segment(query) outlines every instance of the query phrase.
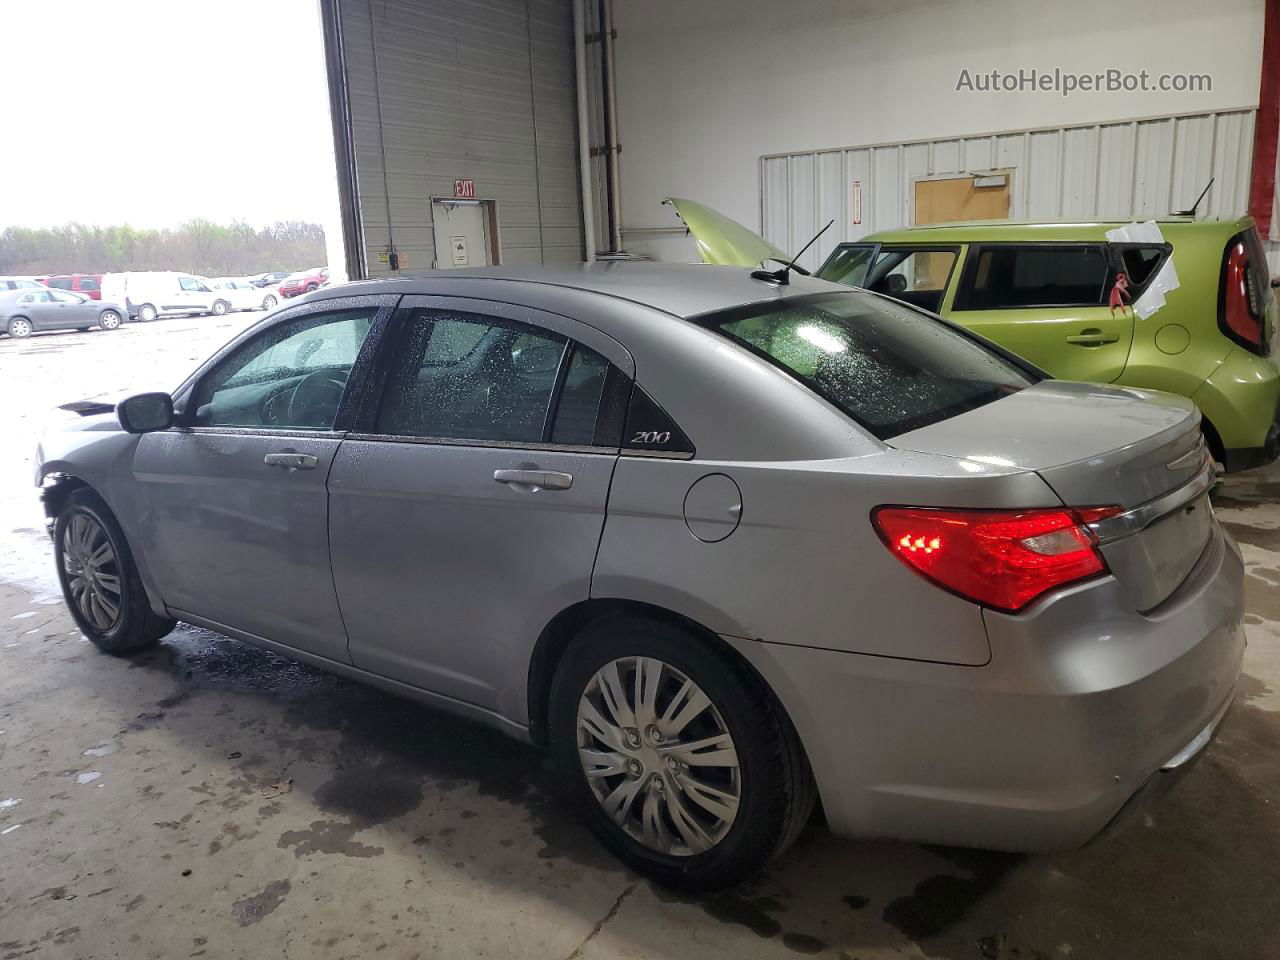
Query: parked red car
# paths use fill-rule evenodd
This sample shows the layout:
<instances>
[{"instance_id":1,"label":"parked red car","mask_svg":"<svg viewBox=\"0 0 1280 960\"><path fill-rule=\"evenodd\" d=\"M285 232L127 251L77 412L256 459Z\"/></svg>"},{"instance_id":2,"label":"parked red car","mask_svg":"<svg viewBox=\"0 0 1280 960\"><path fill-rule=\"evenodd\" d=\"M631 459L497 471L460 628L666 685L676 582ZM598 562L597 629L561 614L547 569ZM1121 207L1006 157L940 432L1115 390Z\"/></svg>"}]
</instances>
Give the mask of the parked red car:
<instances>
[{"instance_id":1,"label":"parked red car","mask_svg":"<svg viewBox=\"0 0 1280 960\"><path fill-rule=\"evenodd\" d=\"M57 275L44 278L40 281L47 286L53 288L77 292L93 300L101 300L101 274L73 274L69 275Z\"/></svg>"},{"instance_id":2,"label":"parked red car","mask_svg":"<svg viewBox=\"0 0 1280 960\"><path fill-rule=\"evenodd\" d=\"M320 267L290 275L281 283L279 288L281 296L288 298L311 292L329 283L329 272L327 267Z\"/></svg>"}]
</instances>

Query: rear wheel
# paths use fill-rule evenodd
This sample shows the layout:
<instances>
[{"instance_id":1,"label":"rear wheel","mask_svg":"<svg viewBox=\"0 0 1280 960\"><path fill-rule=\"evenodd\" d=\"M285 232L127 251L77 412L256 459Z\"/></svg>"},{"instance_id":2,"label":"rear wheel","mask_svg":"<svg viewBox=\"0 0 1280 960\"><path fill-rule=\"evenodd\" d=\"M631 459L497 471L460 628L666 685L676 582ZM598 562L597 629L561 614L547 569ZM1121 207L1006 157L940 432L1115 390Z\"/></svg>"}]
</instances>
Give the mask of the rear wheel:
<instances>
[{"instance_id":1,"label":"rear wheel","mask_svg":"<svg viewBox=\"0 0 1280 960\"><path fill-rule=\"evenodd\" d=\"M308 284L305 289L305 293L310 293L319 288L316 284Z\"/></svg>"},{"instance_id":2,"label":"rear wheel","mask_svg":"<svg viewBox=\"0 0 1280 960\"><path fill-rule=\"evenodd\" d=\"M262 308L265 310L269 310L274 308L278 302L277 298L273 295L268 295L263 299Z\"/></svg>"},{"instance_id":3,"label":"rear wheel","mask_svg":"<svg viewBox=\"0 0 1280 960\"><path fill-rule=\"evenodd\" d=\"M225 301L221 300L216 300L212 306L212 311L214 315L221 316L227 313L230 305Z\"/></svg>"},{"instance_id":4,"label":"rear wheel","mask_svg":"<svg viewBox=\"0 0 1280 960\"><path fill-rule=\"evenodd\" d=\"M114 654L128 654L151 646L174 628L175 621L157 615L152 611L127 542L116 520L104 503L89 489L79 489L71 494L56 520L54 534L56 565L66 604L81 631L103 651Z\"/></svg>"},{"instance_id":5,"label":"rear wheel","mask_svg":"<svg viewBox=\"0 0 1280 960\"><path fill-rule=\"evenodd\" d=\"M30 336L32 332L32 326L29 320L21 317L17 317L10 320L7 327L7 331L11 337L18 339L22 339Z\"/></svg>"},{"instance_id":6,"label":"rear wheel","mask_svg":"<svg viewBox=\"0 0 1280 960\"><path fill-rule=\"evenodd\" d=\"M553 680L548 731L557 766L573 791L593 831L611 851L633 869L671 887L708 891L736 884L760 870L789 846L811 814L815 796L812 778L798 738L773 696L749 669L690 630L671 624L613 614L589 624L569 645Z\"/></svg>"},{"instance_id":7,"label":"rear wheel","mask_svg":"<svg viewBox=\"0 0 1280 960\"><path fill-rule=\"evenodd\" d=\"M118 329L121 324L121 316L116 312L112 310L107 310L100 313L99 324L104 331L110 331Z\"/></svg>"},{"instance_id":8,"label":"rear wheel","mask_svg":"<svg viewBox=\"0 0 1280 960\"><path fill-rule=\"evenodd\" d=\"M157 311L154 305L147 303L141 305L138 309L138 319L143 322L149 322L157 319Z\"/></svg>"}]
</instances>

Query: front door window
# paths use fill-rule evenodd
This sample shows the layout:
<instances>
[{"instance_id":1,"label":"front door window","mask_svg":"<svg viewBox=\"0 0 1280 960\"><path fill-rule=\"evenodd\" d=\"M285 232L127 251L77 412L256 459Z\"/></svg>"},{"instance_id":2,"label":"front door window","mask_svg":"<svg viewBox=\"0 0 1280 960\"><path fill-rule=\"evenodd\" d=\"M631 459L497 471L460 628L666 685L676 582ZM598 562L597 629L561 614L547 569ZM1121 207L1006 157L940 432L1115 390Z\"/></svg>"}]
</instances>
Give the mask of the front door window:
<instances>
[{"instance_id":1,"label":"front door window","mask_svg":"<svg viewBox=\"0 0 1280 960\"><path fill-rule=\"evenodd\" d=\"M332 430L351 369L368 334L378 307L369 306L328 313L314 314L281 323L239 347L203 378L194 393L192 422L194 426Z\"/></svg>"}]
</instances>

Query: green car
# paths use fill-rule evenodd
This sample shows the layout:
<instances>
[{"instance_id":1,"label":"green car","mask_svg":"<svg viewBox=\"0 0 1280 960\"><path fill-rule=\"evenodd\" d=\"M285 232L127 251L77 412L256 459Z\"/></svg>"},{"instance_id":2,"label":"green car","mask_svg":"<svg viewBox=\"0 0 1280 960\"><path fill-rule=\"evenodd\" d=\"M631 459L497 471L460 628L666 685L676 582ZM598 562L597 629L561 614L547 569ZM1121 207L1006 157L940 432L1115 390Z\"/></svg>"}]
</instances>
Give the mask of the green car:
<instances>
[{"instance_id":1,"label":"green car","mask_svg":"<svg viewBox=\"0 0 1280 960\"><path fill-rule=\"evenodd\" d=\"M1160 238L1125 242L1107 239L1122 223L1066 223L968 222L885 231L837 246L815 274L821 278L869 289L934 312L1013 351L1060 379L1111 383L1168 391L1194 399L1203 414L1206 439L1215 457L1231 472L1272 462L1280 451L1280 381L1276 309L1265 257L1252 217L1235 220L1170 219L1158 222ZM698 203L675 198L668 200L688 226L704 261L747 266L765 260L786 261L790 257L741 225ZM1175 271L1177 285L1163 293Z\"/></svg>"}]
</instances>

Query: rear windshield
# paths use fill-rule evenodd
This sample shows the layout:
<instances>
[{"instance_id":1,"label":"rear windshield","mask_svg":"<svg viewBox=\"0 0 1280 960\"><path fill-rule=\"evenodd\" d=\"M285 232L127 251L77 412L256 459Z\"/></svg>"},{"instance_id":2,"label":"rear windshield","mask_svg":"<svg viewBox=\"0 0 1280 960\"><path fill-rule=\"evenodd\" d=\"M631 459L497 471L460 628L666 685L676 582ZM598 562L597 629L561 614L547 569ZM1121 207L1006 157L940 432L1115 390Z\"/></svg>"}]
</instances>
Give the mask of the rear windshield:
<instances>
[{"instance_id":1,"label":"rear windshield","mask_svg":"<svg viewBox=\"0 0 1280 960\"><path fill-rule=\"evenodd\" d=\"M792 375L882 440L961 414L1021 390L1039 380L1037 374L934 318L873 295L852 293L825 294L751 306L700 317L698 322Z\"/></svg>"}]
</instances>

